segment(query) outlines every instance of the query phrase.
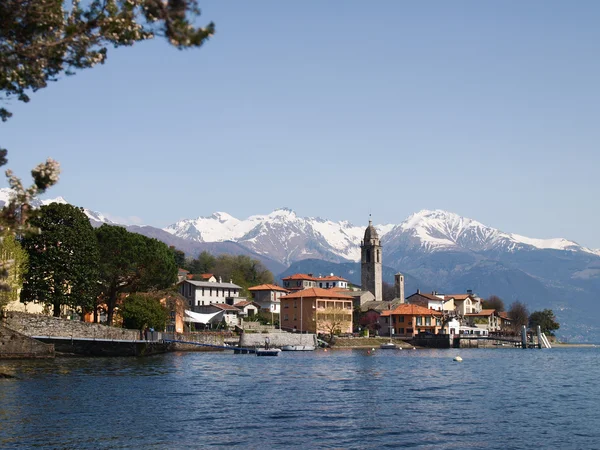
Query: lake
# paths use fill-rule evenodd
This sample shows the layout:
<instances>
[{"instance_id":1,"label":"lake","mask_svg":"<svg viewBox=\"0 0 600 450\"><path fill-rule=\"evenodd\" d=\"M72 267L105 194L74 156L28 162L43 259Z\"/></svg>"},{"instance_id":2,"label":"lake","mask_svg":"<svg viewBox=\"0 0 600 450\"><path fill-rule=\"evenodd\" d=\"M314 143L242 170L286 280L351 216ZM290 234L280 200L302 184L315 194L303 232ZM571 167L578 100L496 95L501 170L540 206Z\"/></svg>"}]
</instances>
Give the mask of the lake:
<instances>
[{"instance_id":1,"label":"lake","mask_svg":"<svg viewBox=\"0 0 600 450\"><path fill-rule=\"evenodd\" d=\"M13 374L19 379L0 379L0 448L137 448L160 449L195 448L311 448L354 449L403 448L429 449L478 448L487 449L600 448L600 347L527 350L509 348L446 350L336 350L308 352L285 352L276 358L226 353L175 353L145 358L59 358L47 361L0 361L0 372ZM457 354L463 358L462 362L452 361Z\"/></svg>"}]
</instances>

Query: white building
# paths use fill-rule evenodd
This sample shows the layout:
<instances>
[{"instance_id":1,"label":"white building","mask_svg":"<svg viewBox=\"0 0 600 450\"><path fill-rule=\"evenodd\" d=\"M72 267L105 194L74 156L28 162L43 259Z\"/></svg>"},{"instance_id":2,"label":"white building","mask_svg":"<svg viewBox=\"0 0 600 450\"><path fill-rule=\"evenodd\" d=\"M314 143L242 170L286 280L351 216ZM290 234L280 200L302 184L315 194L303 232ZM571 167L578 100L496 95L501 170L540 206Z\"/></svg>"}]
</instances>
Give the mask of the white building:
<instances>
[{"instance_id":1,"label":"white building","mask_svg":"<svg viewBox=\"0 0 600 450\"><path fill-rule=\"evenodd\" d=\"M231 282L227 283L219 282L186 280L179 285L179 291L188 301L188 305L193 308L215 304L224 304L233 305L239 297L241 287Z\"/></svg>"},{"instance_id":2,"label":"white building","mask_svg":"<svg viewBox=\"0 0 600 450\"><path fill-rule=\"evenodd\" d=\"M255 286L248 289L252 296L252 300L257 304L258 304L261 310L275 314L280 314L280 298L288 294L288 290L276 285L270 284L262 284L264 285Z\"/></svg>"}]
</instances>

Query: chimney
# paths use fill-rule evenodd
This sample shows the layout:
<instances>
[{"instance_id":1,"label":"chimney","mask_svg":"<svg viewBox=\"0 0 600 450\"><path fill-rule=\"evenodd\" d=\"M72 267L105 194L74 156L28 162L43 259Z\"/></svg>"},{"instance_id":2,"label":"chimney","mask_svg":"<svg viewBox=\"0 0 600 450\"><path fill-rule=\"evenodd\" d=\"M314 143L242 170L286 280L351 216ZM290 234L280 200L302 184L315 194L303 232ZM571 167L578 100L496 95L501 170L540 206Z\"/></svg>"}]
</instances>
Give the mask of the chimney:
<instances>
[{"instance_id":1,"label":"chimney","mask_svg":"<svg viewBox=\"0 0 600 450\"><path fill-rule=\"evenodd\" d=\"M405 303L404 282L404 277L401 273L397 273L395 276L395 281L394 290L395 298L400 299L400 303Z\"/></svg>"},{"instance_id":2,"label":"chimney","mask_svg":"<svg viewBox=\"0 0 600 450\"><path fill-rule=\"evenodd\" d=\"M420 294L420 289L417 289L417 294Z\"/></svg>"},{"instance_id":3,"label":"chimney","mask_svg":"<svg viewBox=\"0 0 600 450\"><path fill-rule=\"evenodd\" d=\"M469 289L465 292L467 292L467 294L471 295L473 292L471 289Z\"/></svg>"},{"instance_id":4,"label":"chimney","mask_svg":"<svg viewBox=\"0 0 600 450\"><path fill-rule=\"evenodd\" d=\"M222 283L222 278L223 277L219 276L219 283Z\"/></svg>"},{"instance_id":5,"label":"chimney","mask_svg":"<svg viewBox=\"0 0 600 450\"><path fill-rule=\"evenodd\" d=\"M313 274L312 273L308 273L309 278L310 277L313 277Z\"/></svg>"}]
</instances>

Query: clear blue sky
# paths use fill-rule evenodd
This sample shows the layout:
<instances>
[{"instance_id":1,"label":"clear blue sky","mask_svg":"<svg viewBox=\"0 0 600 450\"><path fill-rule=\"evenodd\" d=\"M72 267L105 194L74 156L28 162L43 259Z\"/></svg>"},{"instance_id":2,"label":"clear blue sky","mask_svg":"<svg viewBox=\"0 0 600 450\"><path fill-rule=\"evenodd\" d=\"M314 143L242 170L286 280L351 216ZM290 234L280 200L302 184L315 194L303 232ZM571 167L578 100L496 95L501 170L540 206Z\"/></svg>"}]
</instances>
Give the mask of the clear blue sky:
<instances>
[{"instance_id":1,"label":"clear blue sky","mask_svg":"<svg viewBox=\"0 0 600 450\"><path fill-rule=\"evenodd\" d=\"M357 2L201 1L203 22L215 21L218 34L202 49L178 51L159 40L110 51L106 64L64 79L33 95L31 104L10 103L14 118L0 126L0 145L9 149L9 167L25 178L33 166L49 156L61 161L62 179L45 197L63 196L71 203L134 222L163 227L178 220L224 211L241 218L286 206L303 215L365 224L371 211L375 223L398 223L419 209L446 209L503 230L538 238L565 237L595 249L600 247L598 199L600 195L600 1L411 2L397 1Z\"/></svg>"}]
</instances>

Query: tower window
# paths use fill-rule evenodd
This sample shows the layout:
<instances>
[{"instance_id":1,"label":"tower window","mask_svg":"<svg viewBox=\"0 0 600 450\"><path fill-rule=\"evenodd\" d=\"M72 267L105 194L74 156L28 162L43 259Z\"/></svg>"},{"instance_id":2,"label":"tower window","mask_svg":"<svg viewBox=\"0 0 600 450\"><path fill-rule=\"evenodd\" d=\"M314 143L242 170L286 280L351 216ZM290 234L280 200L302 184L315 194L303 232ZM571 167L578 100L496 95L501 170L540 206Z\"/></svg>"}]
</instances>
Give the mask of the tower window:
<instances>
[{"instance_id":1,"label":"tower window","mask_svg":"<svg viewBox=\"0 0 600 450\"><path fill-rule=\"evenodd\" d=\"M366 262L369 263L370 261L370 251L368 248L366 251Z\"/></svg>"}]
</instances>

